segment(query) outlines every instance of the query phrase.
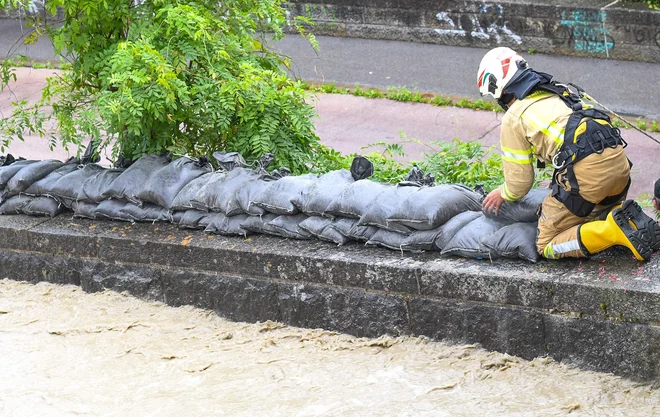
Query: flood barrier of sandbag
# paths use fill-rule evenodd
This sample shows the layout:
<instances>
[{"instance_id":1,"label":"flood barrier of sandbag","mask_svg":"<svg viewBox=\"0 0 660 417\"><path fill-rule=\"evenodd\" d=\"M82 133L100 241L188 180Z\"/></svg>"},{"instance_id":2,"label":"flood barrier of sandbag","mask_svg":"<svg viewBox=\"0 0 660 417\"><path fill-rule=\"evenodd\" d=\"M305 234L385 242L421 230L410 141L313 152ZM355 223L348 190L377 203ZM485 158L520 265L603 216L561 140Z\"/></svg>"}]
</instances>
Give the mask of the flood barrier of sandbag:
<instances>
[{"instance_id":1,"label":"flood barrier of sandbag","mask_svg":"<svg viewBox=\"0 0 660 417\"><path fill-rule=\"evenodd\" d=\"M434 184L434 178L415 167L401 184L383 184L367 178L373 173L373 166L363 157L356 158L350 171L343 169L321 174L291 175L285 167L267 172L272 157L266 155L251 166L238 153L214 153L219 168L215 170L208 159L183 157L174 160L168 155L146 155L128 166L107 168L87 160L72 159L65 162L52 160L38 161L18 160L9 156L0 159L0 214L23 214L52 217L64 211L73 211L75 217L133 222L174 222L182 228L200 230L211 234L245 236L252 234L266 234L297 240L316 239L342 245L354 242L396 250L416 252L428 251L477 259L519 258L534 262L538 260L535 244L537 212L548 190L534 190L517 203L505 203L498 215L481 212L482 194L458 184Z\"/></svg>"}]
</instances>

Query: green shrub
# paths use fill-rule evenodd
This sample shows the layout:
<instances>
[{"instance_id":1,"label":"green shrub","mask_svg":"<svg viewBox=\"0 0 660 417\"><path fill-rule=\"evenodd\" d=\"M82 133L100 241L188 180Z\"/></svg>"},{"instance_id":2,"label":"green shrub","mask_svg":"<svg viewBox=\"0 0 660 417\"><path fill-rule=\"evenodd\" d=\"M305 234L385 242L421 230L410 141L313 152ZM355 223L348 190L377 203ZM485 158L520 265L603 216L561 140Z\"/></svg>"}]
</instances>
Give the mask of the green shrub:
<instances>
[{"instance_id":1,"label":"green shrub","mask_svg":"<svg viewBox=\"0 0 660 417\"><path fill-rule=\"evenodd\" d=\"M276 165L286 165L298 172L304 170L318 141L311 121L315 110L305 102L306 94L301 83L290 80L281 68L290 65L289 61L266 47L264 33L271 33L276 41L283 36L282 29L288 22L303 30L296 20L289 22L279 0L146 0L142 1L106 0L49 0L46 4L47 12L54 16L59 9L64 17L60 26L43 26L44 19L32 23L50 37L58 53L70 52L71 67L60 76L49 78L40 102L33 106L25 102L15 103L13 117L0 119L0 128L4 134L0 148L5 149L11 140L29 132L45 135L47 120L56 121L58 139L51 137L52 144L58 141L65 147L81 145L90 139L131 159L146 153L170 152L175 154L207 155L217 150L238 151L250 160L268 152L275 153ZM29 7L28 0L0 0L0 7ZM3 88L14 75L4 63L0 71ZM312 44L316 45L314 37L307 35ZM44 112L47 107L52 107L52 113Z\"/></svg>"}]
</instances>

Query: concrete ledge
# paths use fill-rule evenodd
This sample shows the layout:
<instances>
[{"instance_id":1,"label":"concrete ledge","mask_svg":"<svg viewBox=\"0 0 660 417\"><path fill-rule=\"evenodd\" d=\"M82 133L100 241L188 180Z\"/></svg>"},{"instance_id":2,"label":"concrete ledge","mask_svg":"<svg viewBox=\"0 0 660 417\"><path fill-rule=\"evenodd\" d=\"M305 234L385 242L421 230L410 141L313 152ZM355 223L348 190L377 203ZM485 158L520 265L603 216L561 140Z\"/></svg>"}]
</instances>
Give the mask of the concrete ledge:
<instances>
[{"instance_id":1,"label":"concrete ledge","mask_svg":"<svg viewBox=\"0 0 660 417\"><path fill-rule=\"evenodd\" d=\"M478 262L452 258L439 258L437 254L404 254L352 244L341 248L317 241L290 241L258 235L250 239L210 237L200 232L182 231L169 224L135 224L80 220L65 216L47 220L16 216L0 216L0 278L75 284L90 292L107 288L174 305L188 304L209 309L233 320L248 321L277 320L291 325L326 328L362 336L395 335L421 335L454 342L482 344L486 348L528 358L545 355L593 369L645 380L660 378L660 257L641 265L621 250L585 261L543 262L535 265L521 262Z\"/></svg>"},{"instance_id":2,"label":"concrete ledge","mask_svg":"<svg viewBox=\"0 0 660 417\"><path fill-rule=\"evenodd\" d=\"M445 0L437 1L415 0L404 1L384 0L291 0L286 5L291 17L302 16L313 19L317 24L311 30L318 35L327 35L421 42L447 45L489 48L500 46L508 46L522 52L533 50L540 53L546 53L651 62L660 62L660 11L649 10L645 5L615 5L602 9L611 2L607 0L554 1L544 0L527 1L521 0L491 1L477 0L453 1Z\"/></svg>"}]
</instances>

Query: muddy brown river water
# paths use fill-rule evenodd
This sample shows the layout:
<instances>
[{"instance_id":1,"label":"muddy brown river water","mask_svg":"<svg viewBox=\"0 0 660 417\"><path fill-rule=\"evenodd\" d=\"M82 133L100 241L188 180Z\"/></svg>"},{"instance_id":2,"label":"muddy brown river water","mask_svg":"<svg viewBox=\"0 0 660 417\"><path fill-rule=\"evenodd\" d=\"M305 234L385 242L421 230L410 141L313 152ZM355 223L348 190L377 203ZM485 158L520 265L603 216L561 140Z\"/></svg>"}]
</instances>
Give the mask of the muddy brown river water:
<instances>
[{"instance_id":1,"label":"muddy brown river water","mask_svg":"<svg viewBox=\"0 0 660 417\"><path fill-rule=\"evenodd\" d=\"M252 324L230 322L209 312L189 307L174 308L111 292L87 294L77 287L41 283L37 285L0 280L0 417L63 416L204 416L612 416L660 416L660 392L650 387L609 375L583 371L542 358L528 361L467 345L453 346L418 338L391 338L365 339L332 332L289 327L271 322Z\"/></svg>"}]
</instances>

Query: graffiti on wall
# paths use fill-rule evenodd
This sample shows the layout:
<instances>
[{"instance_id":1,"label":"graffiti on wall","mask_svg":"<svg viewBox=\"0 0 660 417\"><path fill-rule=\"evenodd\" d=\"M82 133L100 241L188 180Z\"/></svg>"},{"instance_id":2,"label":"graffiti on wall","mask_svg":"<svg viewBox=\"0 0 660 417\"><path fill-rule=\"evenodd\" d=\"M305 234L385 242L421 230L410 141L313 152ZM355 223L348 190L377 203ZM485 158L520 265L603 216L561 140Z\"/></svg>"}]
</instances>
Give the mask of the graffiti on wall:
<instances>
[{"instance_id":1,"label":"graffiti on wall","mask_svg":"<svg viewBox=\"0 0 660 417\"><path fill-rule=\"evenodd\" d=\"M504 8L499 4L490 4L482 3L478 14L460 14L451 18L447 12L441 12L436 15L436 19L446 27L445 29L435 29L436 33L443 35L449 35L489 41L494 41L499 44L503 39L512 41L518 44L522 43L522 38L509 29L503 15Z\"/></svg>"},{"instance_id":2,"label":"graffiti on wall","mask_svg":"<svg viewBox=\"0 0 660 417\"><path fill-rule=\"evenodd\" d=\"M573 11L562 11L561 26L563 29L563 38L560 40L571 47L578 52L582 52L599 54L601 53L606 54L614 49L616 43L610 32L604 25L606 18L606 12L602 10L573 10Z\"/></svg>"}]
</instances>

